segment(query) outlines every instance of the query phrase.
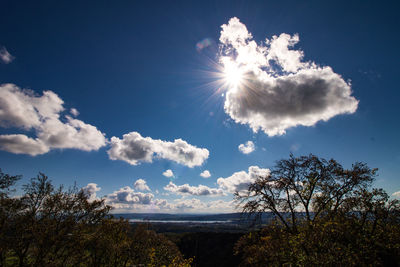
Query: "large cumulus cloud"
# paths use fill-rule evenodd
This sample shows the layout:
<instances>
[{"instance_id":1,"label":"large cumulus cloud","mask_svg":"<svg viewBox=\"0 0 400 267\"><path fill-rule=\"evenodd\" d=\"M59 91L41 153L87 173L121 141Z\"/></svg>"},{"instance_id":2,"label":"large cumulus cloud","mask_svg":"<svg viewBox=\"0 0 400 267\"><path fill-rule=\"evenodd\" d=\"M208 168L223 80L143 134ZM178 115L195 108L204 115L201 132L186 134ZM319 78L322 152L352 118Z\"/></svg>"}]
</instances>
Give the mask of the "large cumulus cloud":
<instances>
[{"instance_id":1,"label":"large cumulus cloud","mask_svg":"<svg viewBox=\"0 0 400 267\"><path fill-rule=\"evenodd\" d=\"M4 84L0 86L0 126L6 128L18 128L22 130L34 132L36 135L35 139L24 134L14 134L0 135L0 149L13 153L34 155L43 154L54 148L62 149L69 148L77 149L87 151L97 150L106 144L106 139L103 133L94 126L91 125L67 115L63 116L61 114L64 110L63 101L58 95L51 91L44 91L42 95L38 95L32 90L24 90L13 84Z\"/></svg>"},{"instance_id":2,"label":"large cumulus cloud","mask_svg":"<svg viewBox=\"0 0 400 267\"><path fill-rule=\"evenodd\" d=\"M299 41L299 35L282 34L271 38L260 44L256 43L244 24L236 18L231 18L229 23L223 25L220 37L221 48L220 61L226 69L233 68L239 69L243 76L240 84L231 85L227 92L224 107L225 111L235 122L249 125L255 133L261 129L269 136L282 135L288 128L300 125L307 126L313 125L320 121L326 121L338 114L355 113L359 102L352 96L351 85L347 82L329 66L318 66L315 62L303 62L304 53L299 50L290 49Z\"/></svg>"},{"instance_id":3,"label":"large cumulus cloud","mask_svg":"<svg viewBox=\"0 0 400 267\"><path fill-rule=\"evenodd\" d=\"M204 148L199 148L189 144L185 141L181 139L177 139L173 142L153 139L149 137L143 137L137 132L131 132L127 134L124 134L122 139L115 137L111 137L111 147L108 151L109 158L113 160L122 160L127 162L132 165L136 165L142 162L152 162L154 157L170 160L191 167L202 165L209 155L209 151Z\"/></svg>"}]
</instances>

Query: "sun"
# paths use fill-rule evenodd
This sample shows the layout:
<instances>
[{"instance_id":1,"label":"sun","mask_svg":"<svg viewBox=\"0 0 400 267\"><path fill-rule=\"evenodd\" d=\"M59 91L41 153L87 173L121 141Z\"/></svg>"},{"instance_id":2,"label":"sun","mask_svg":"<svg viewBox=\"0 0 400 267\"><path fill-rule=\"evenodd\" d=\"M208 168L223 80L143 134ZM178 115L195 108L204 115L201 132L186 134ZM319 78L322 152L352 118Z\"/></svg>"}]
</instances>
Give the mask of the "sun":
<instances>
[{"instance_id":1,"label":"sun","mask_svg":"<svg viewBox=\"0 0 400 267\"><path fill-rule=\"evenodd\" d=\"M237 63L231 61L227 61L224 65L224 69L223 71L224 75L224 79L226 83L229 87L235 88L235 89L242 84L243 80L243 71L237 64Z\"/></svg>"}]
</instances>

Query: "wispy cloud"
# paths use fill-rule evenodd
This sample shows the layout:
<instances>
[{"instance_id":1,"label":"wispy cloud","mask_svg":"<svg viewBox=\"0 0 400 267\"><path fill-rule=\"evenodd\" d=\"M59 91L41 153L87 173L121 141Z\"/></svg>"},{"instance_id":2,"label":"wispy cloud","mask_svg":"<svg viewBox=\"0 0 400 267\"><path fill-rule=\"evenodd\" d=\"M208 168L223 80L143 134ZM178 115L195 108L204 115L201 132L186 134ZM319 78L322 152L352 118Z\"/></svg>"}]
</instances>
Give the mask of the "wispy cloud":
<instances>
[{"instance_id":1,"label":"wispy cloud","mask_svg":"<svg viewBox=\"0 0 400 267\"><path fill-rule=\"evenodd\" d=\"M10 54L5 47L0 47L0 61L1 61L6 64L11 63L14 59L15 57Z\"/></svg>"},{"instance_id":2,"label":"wispy cloud","mask_svg":"<svg viewBox=\"0 0 400 267\"><path fill-rule=\"evenodd\" d=\"M79 114L78 110L74 108L72 108L71 107L70 112L74 117L77 117Z\"/></svg>"}]
</instances>

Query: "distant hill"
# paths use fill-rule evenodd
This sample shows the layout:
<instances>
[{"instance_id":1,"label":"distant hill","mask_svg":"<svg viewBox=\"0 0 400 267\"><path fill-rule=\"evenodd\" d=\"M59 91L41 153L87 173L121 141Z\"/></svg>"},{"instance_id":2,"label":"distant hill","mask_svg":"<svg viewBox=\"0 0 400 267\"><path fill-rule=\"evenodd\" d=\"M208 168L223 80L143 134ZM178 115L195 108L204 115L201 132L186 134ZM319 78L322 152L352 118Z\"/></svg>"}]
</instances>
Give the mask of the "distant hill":
<instances>
[{"instance_id":1,"label":"distant hill","mask_svg":"<svg viewBox=\"0 0 400 267\"><path fill-rule=\"evenodd\" d=\"M251 221L254 221L255 217L254 215L238 213L233 213L211 214L179 214L157 213L123 213L119 214L113 214L116 218L120 218L147 221L145 220L154 221L209 221L216 221L230 223L228 222L237 223L247 223ZM273 218L273 214L268 212L262 214L262 221L263 223L267 222Z\"/></svg>"}]
</instances>

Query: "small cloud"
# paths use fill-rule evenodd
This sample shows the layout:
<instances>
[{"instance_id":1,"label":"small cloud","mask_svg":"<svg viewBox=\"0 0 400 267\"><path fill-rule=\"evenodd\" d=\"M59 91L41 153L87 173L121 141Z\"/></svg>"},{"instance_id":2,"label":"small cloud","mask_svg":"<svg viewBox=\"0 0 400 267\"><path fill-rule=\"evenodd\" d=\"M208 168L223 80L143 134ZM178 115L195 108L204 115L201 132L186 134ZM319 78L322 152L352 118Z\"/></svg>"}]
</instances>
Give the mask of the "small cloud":
<instances>
[{"instance_id":1,"label":"small cloud","mask_svg":"<svg viewBox=\"0 0 400 267\"><path fill-rule=\"evenodd\" d=\"M301 145L296 143L296 144L291 145L290 150L290 151L295 152L299 150L301 146Z\"/></svg>"},{"instance_id":2,"label":"small cloud","mask_svg":"<svg viewBox=\"0 0 400 267\"><path fill-rule=\"evenodd\" d=\"M0 47L0 59L3 63L7 64L11 63L14 59L15 57L10 54L5 47Z\"/></svg>"},{"instance_id":3,"label":"small cloud","mask_svg":"<svg viewBox=\"0 0 400 267\"><path fill-rule=\"evenodd\" d=\"M204 171L199 175L204 178L209 178L211 175L209 171L207 170Z\"/></svg>"},{"instance_id":4,"label":"small cloud","mask_svg":"<svg viewBox=\"0 0 400 267\"><path fill-rule=\"evenodd\" d=\"M400 191L396 191L398 192L395 192L391 195L394 196L396 198L400 198Z\"/></svg>"},{"instance_id":5,"label":"small cloud","mask_svg":"<svg viewBox=\"0 0 400 267\"><path fill-rule=\"evenodd\" d=\"M79 114L78 110L74 108L72 108L71 107L70 112L74 117L77 117Z\"/></svg>"},{"instance_id":6,"label":"small cloud","mask_svg":"<svg viewBox=\"0 0 400 267\"><path fill-rule=\"evenodd\" d=\"M151 191L149 187L147 185L146 181L143 179L138 179L134 184L134 186L133 186L135 190L140 191Z\"/></svg>"},{"instance_id":7,"label":"small cloud","mask_svg":"<svg viewBox=\"0 0 400 267\"><path fill-rule=\"evenodd\" d=\"M89 201L93 201L98 199L96 193L97 192L101 190L101 187L97 187L99 186L95 183L89 183L89 184L82 188L82 189L87 196Z\"/></svg>"},{"instance_id":8,"label":"small cloud","mask_svg":"<svg viewBox=\"0 0 400 267\"><path fill-rule=\"evenodd\" d=\"M243 154L247 154L251 153L255 150L255 146L253 142L252 141L248 141L244 144L240 144L238 147L239 151L243 153Z\"/></svg>"},{"instance_id":9,"label":"small cloud","mask_svg":"<svg viewBox=\"0 0 400 267\"><path fill-rule=\"evenodd\" d=\"M196 44L196 49L199 53L200 52L204 49L212 45L213 42L211 38L206 38L200 41Z\"/></svg>"},{"instance_id":10,"label":"small cloud","mask_svg":"<svg viewBox=\"0 0 400 267\"><path fill-rule=\"evenodd\" d=\"M174 177L173 171L170 169L169 169L165 171L164 170L163 175L166 177Z\"/></svg>"}]
</instances>

